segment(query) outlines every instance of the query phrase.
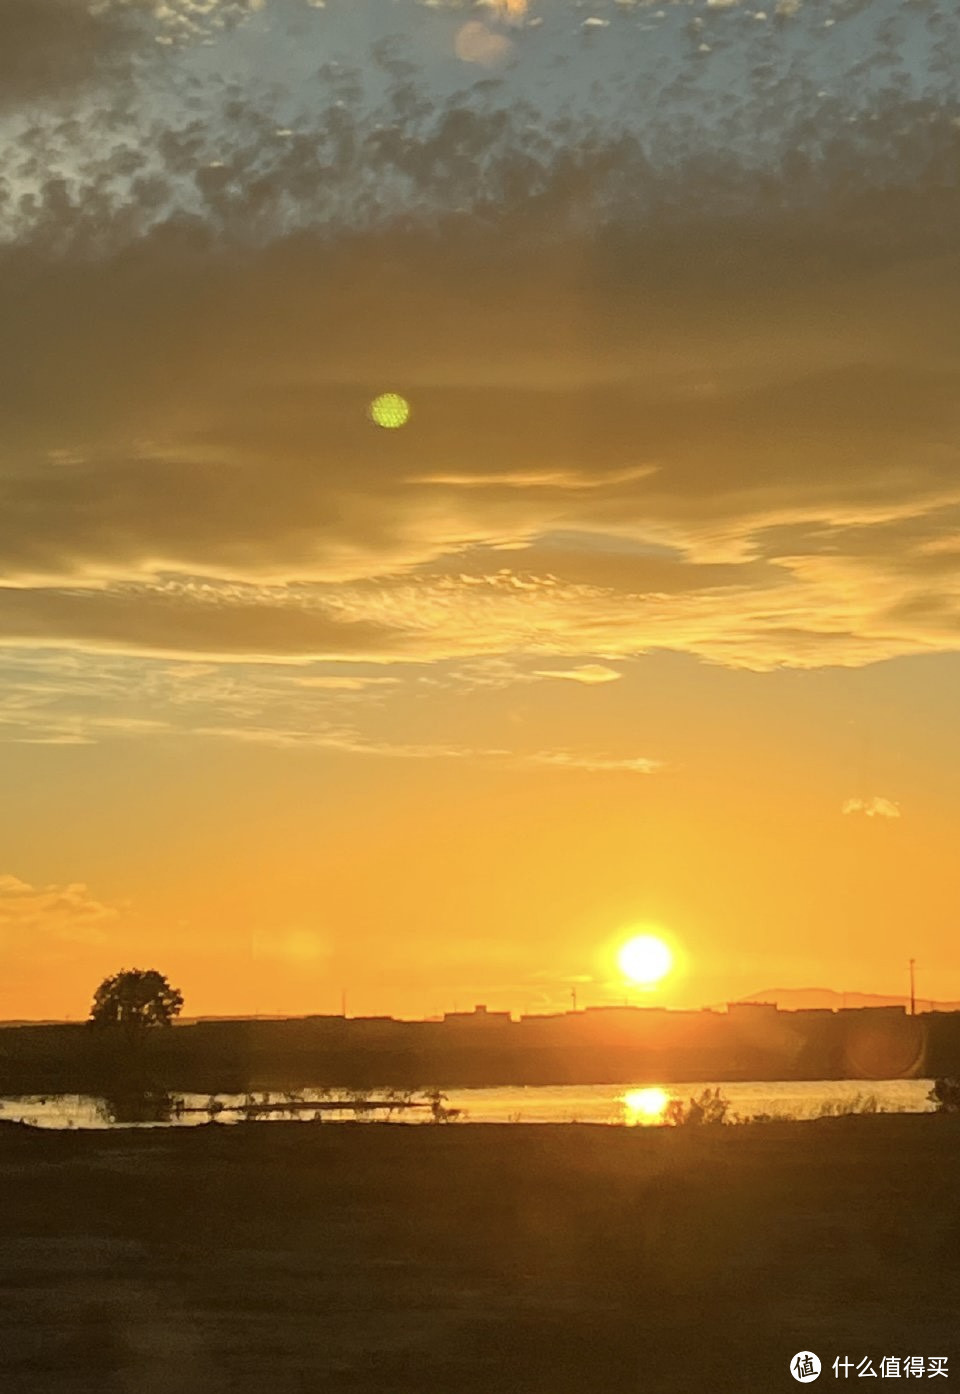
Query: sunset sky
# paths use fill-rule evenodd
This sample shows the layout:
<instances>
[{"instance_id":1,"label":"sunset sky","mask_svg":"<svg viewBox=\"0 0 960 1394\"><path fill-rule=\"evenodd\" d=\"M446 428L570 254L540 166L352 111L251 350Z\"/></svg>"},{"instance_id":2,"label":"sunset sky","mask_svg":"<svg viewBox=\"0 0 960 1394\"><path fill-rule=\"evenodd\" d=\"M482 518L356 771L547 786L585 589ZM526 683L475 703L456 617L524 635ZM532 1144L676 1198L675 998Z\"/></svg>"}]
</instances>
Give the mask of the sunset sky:
<instances>
[{"instance_id":1,"label":"sunset sky","mask_svg":"<svg viewBox=\"0 0 960 1394\"><path fill-rule=\"evenodd\" d=\"M624 999L614 949L636 928L660 927L680 949L680 970L642 1001L695 1007L778 986L903 993L912 955L920 998L960 999L960 242L960 19L953 0L508 0L98 0L0 0L0 1018L84 1016L99 978L132 965L165 971L194 1013L339 1012L425 1015L477 1003L529 1012ZM405 426L378 428L368 407L384 391L410 402Z\"/></svg>"}]
</instances>

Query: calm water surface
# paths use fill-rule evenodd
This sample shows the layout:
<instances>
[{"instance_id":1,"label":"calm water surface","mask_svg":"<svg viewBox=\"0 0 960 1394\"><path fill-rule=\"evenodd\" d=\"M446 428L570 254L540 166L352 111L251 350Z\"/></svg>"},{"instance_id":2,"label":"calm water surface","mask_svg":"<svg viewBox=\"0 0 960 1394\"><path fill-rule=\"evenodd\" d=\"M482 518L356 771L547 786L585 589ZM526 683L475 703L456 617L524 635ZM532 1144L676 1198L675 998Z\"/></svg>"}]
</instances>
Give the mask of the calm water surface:
<instances>
[{"instance_id":1,"label":"calm water surface","mask_svg":"<svg viewBox=\"0 0 960 1394\"><path fill-rule=\"evenodd\" d=\"M662 1086L550 1086L449 1090L445 1106L460 1110L461 1122L592 1123L655 1126L660 1124L672 1098L686 1101L708 1087L719 1087L729 1104L728 1117L763 1114L810 1119L826 1110L843 1111L872 1098L880 1112L926 1112L934 1109L927 1096L933 1082L928 1079L878 1081L791 1081L722 1083L718 1086L710 1082ZM207 1122L206 1112L187 1112L161 1122L117 1123L106 1100L81 1094L0 1098L0 1119L23 1121L44 1127L185 1126ZM239 1122L244 1095L219 1095L218 1122ZM209 1095L172 1094L188 1109L205 1107ZM420 1109L392 1115L410 1122L429 1121L429 1109ZM302 1090L297 1096L308 1102L339 1097L316 1090ZM353 1120L352 1110L325 1114L325 1121ZM265 1096L259 1090L255 1097L279 1103L284 1097L278 1090ZM358 1116L373 1120L385 1114L370 1112ZM384 1097L386 1090L371 1090L370 1098ZM276 1111L268 1116L282 1119L291 1115ZM298 1115L310 1120L310 1111Z\"/></svg>"}]
</instances>

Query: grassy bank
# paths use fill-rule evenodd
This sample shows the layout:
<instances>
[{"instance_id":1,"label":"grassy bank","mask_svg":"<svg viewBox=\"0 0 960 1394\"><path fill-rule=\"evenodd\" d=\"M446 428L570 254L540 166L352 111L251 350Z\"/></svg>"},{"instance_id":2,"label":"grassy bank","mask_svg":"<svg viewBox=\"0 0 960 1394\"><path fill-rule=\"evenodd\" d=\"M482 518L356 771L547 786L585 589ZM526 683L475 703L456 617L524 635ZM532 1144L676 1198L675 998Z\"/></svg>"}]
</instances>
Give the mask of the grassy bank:
<instances>
[{"instance_id":1,"label":"grassy bank","mask_svg":"<svg viewBox=\"0 0 960 1394\"><path fill-rule=\"evenodd\" d=\"M796 1388L786 1369L790 1355L807 1346L822 1356L948 1355L952 1379L960 1378L960 1342L951 1343L960 1289L960 1117L878 1115L727 1129L622 1129L552 1125L436 1128L370 1124L329 1127L278 1123L176 1130L60 1134L0 1125L0 1385L23 1394L58 1391L297 1394L313 1391L498 1394L745 1391Z\"/></svg>"}]
</instances>

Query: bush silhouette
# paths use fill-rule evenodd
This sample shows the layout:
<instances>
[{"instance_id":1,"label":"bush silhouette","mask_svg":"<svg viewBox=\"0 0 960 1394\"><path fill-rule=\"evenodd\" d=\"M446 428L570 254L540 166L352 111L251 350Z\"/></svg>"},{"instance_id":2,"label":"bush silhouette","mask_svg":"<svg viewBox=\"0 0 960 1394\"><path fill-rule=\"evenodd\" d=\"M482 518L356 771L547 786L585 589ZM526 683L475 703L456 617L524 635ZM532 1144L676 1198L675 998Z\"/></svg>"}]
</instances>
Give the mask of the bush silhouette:
<instances>
[{"instance_id":1,"label":"bush silhouette","mask_svg":"<svg viewBox=\"0 0 960 1394\"><path fill-rule=\"evenodd\" d=\"M438 1088L434 1088L425 1092L424 1097L430 1109L432 1123L437 1124L451 1123L457 1121L461 1115L461 1109L445 1107L449 1097Z\"/></svg>"},{"instance_id":2,"label":"bush silhouette","mask_svg":"<svg viewBox=\"0 0 960 1394\"><path fill-rule=\"evenodd\" d=\"M664 1115L664 1122L671 1126L682 1126L719 1125L725 1122L730 1102L722 1095L720 1088L712 1089L708 1087L703 1090L697 1098L691 1098L686 1106L680 1099L670 1100Z\"/></svg>"},{"instance_id":3,"label":"bush silhouette","mask_svg":"<svg viewBox=\"0 0 960 1394\"><path fill-rule=\"evenodd\" d=\"M938 1112L955 1113L960 1112L960 1079L945 1077L936 1079L928 1095L928 1099L936 1104Z\"/></svg>"}]
</instances>

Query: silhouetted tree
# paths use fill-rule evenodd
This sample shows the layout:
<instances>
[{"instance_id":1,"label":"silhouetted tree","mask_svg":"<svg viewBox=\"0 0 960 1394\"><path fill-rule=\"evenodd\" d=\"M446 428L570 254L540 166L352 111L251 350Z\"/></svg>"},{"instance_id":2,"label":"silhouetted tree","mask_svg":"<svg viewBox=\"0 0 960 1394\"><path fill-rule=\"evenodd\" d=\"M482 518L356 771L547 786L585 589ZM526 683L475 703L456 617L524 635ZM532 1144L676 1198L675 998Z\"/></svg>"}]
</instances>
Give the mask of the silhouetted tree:
<instances>
[{"instance_id":1,"label":"silhouetted tree","mask_svg":"<svg viewBox=\"0 0 960 1394\"><path fill-rule=\"evenodd\" d=\"M182 1009L183 997L179 990L172 988L167 978L156 970L126 969L104 980L96 990L89 1020L91 1025L102 1028L119 1027L130 1040L139 1040L147 1029L156 1026L169 1026Z\"/></svg>"}]
</instances>

